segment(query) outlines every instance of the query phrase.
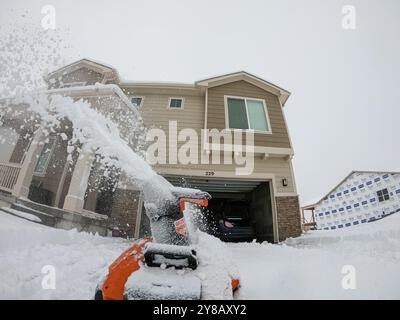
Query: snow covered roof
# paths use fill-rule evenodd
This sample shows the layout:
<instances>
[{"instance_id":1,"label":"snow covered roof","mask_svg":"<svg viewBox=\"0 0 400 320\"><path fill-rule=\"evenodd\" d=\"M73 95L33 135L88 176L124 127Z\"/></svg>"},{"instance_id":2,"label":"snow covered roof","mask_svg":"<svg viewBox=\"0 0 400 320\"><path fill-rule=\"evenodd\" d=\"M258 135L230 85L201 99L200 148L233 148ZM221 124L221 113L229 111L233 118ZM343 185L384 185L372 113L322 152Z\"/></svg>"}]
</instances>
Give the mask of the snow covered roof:
<instances>
[{"instance_id":1,"label":"snow covered roof","mask_svg":"<svg viewBox=\"0 0 400 320\"><path fill-rule=\"evenodd\" d=\"M130 108L139 118L139 114L137 109L131 102L123 92L121 88L114 84L100 84L98 83L94 85L75 87L59 88L46 90L45 92L49 94L63 94L72 96L86 93L90 93L94 92L98 94L99 93L103 93L105 94L112 93L118 96L128 108Z\"/></svg>"},{"instance_id":2,"label":"snow covered roof","mask_svg":"<svg viewBox=\"0 0 400 320\"><path fill-rule=\"evenodd\" d=\"M344 182L352 175L356 173L364 173L389 174L400 174L400 170L390 171L370 171L364 170L366 171L360 170L355 170L353 171L352 171L336 185L326 194L322 197L313 199L305 202L301 207L303 208L301 209L311 209L315 207L317 205L325 198L330 194Z\"/></svg>"}]
</instances>

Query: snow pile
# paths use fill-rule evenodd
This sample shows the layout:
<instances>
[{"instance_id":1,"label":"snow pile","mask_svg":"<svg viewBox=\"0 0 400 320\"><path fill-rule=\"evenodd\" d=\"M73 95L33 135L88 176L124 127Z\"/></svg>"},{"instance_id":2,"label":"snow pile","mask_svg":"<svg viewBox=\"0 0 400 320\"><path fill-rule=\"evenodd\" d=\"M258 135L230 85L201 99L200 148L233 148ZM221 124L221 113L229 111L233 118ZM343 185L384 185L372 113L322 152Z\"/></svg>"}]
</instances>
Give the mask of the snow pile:
<instances>
[{"instance_id":1,"label":"snow pile","mask_svg":"<svg viewBox=\"0 0 400 320\"><path fill-rule=\"evenodd\" d=\"M301 237L289 240L279 245L250 243L246 244L230 244L241 275L241 283L240 298L251 299L400 299L400 215L394 215L373 223L357 226L347 230L327 231L311 231ZM342 285L348 271L348 266L355 269L355 289L345 289Z\"/></svg>"},{"instance_id":2,"label":"snow pile","mask_svg":"<svg viewBox=\"0 0 400 320\"><path fill-rule=\"evenodd\" d=\"M129 245L128 241L117 238L106 238L74 230L67 231L44 226L0 212L0 299L93 299L94 294L97 283L109 266ZM42 288L42 282L47 272L44 266L53 266L55 271L55 290Z\"/></svg>"},{"instance_id":3,"label":"snow pile","mask_svg":"<svg viewBox=\"0 0 400 320\"><path fill-rule=\"evenodd\" d=\"M21 211L10 208L7 208L7 212L11 213L12 214L23 218L34 222L42 223L42 220L38 217L34 215Z\"/></svg>"},{"instance_id":4,"label":"snow pile","mask_svg":"<svg viewBox=\"0 0 400 320\"><path fill-rule=\"evenodd\" d=\"M198 277L205 276L202 280L209 298L216 297L222 298L220 289L226 284L228 269L223 273L221 268L237 264L241 285L236 298L243 299L400 299L400 215L394 215L369 225L358 226L347 230L323 232L311 232L299 238L289 240L281 245L249 243L225 244L206 234L200 236L200 241L197 250L201 265L198 270ZM92 299L97 285L110 264L131 244L126 240L96 236L81 232L60 230L47 227L0 212L0 299ZM56 273L56 290L47 290L42 288L43 273L42 268L47 265L55 266ZM356 273L355 289L344 289L341 284L346 274L342 273L343 266L354 266ZM182 278L182 270L174 270L176 276ZM233 251L233 256L223 258L228 251ZM218 279L221 274L224 280Z\"/></svg>"}]
</instances>

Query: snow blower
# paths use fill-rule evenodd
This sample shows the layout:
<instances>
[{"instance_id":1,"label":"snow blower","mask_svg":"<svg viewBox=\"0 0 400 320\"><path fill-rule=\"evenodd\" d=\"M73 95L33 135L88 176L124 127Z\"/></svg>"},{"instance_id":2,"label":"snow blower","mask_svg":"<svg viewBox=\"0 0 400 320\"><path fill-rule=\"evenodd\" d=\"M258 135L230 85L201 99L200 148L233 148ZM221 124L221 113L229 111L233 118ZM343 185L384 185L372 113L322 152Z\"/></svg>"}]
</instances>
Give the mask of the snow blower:
<instances>
[{"instance_id":1,"label":"snow blower","mask_svg":"<svg viewBox=\"0 0 400 320\"><path fill-rule=\"evenodd\" d=\"M193 227L195 219L194 214L202 210L186 210L190 207L204 208L208 206L208 201L211 197L208 193L198 190L183 188L178 188L173 192L174 200L165 201L162 209L155 212L150 212L155 209L150 206L146 207L146 212L150 219L152 238L146 238L135 241L133 245L119 256L109 267L107 275L96 288L95 300L103 300L144 299L148 300L157 299L164 300L171 299L194 300L203 298L202 285L203 274L196 273L200 263L198 259L194 244L195 240L189 233L196 233ZM220 289L235 291L239 286L239 279L229 275L229 288ZM187 216L187 211L191 216Z\"/></svg>"}]
</instances>

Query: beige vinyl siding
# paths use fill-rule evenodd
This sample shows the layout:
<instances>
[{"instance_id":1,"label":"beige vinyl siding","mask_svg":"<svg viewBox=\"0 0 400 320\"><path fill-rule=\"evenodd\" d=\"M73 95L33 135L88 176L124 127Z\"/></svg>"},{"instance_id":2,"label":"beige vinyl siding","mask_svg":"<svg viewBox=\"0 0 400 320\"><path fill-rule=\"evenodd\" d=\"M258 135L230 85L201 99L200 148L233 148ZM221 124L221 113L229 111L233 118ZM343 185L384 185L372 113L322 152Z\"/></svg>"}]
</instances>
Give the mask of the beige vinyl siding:
<instances>
[{"instance_id":1,"label":"beige vinyl siding","mask_svg":"<svg viewBox=\"0 0 400 320\"><path fill-rule=\"evenodd\" d=\"M145 126L149 128L159 128L168 130L169 121L177 121L178 130L181 130L185 128L191 128L197 131L199 135L204 127L205 98L203 94L195 90L162 90L160 93L160 90L132 89L125 92L128 97L133 96L144 96L144 102L141 111ZM169 97L180 97L184 98L184 109L168 109Z\"/></svg>"},{"instance_id":2,"label":"beige vinyl siding","mask_svg":"<svg viewBox=\"0 0 400 320\"><path fill-rule=\"evenodd\" d=\"M264 99L266 103L272 131L272 134L262 134L256 133L254 137L255 142L255 146L290 148L290 142L281 107L277 96L262 89L245 81L242 80L214 87L208 89L208 106L207 127L210 129L215 128L221 130L226 127L224 95L232 96L247 97L251 98Z\"/></svg>"},{"instance_id":3,"label":"beige vinyl siding","mask_svg":"<svg viewBox=\"0 0 400 320\"><path fill-rule=\"evenodd\" d=\"M66 84L76 82L86 82L85 85L92 85L103 80L104 75L84 67L83 67L69 73L65 74L61 77L61 81L58 80L60 79L56 79L56 81L51 87L55 88L60 87L61 83Z\"/></svg>"},{"instance_id":4,"label":"beige vinyl siding","mask_svg":"<svg viewBox=\"0 0 400 320\"><path fill-rule=\"evenodd\" d=\"M205 93L198 90L157 89L139 88L129 88L125 87L124 89L126 96L144 96L144 101L141 111L143 117L144 123L147 128L159 128L165 131L167 141L167 145L163 148L166 152L168 162L168 152L169 148L168 141L168 129L169 121L173 120L177 121L178 132L183 129L190 128L195 129L200 139L201 135L201 129L204 129L205 107ZM295 192L290 165L290 161L285 158L271 157L263 160L260 155L255 155L254 162L255 160L254 169L255 174L270 174L274 176L276 183L276 191L282 193L290 193ZM164 168L180 170L184 175L191 170L198 170L204 173L210 171L230 173L234 173L236 168L235 164L223 164L223 154L221 154L221 164L211 164L207 165L195 164L183 165L178 162L178 164L167 164L155 165L155 170L160 170ZM260 89L261 93L258 90L241 92L234 91L234 95L243 95L252 97L256 97L268 95L268 100L266 97L267 108L271 103L276 104L276 108L280 108L279 102L276 97ZM172 110L167 108L169 97L183 97L185 100L183 110ZM264 146L279 147L290 147L286 129L285 130L287 144L267 144ZM288 187L283 187L281 181L285 177L288 182ZM283 116L280 110L280 117L278 116L282 126L284 126ZM272 123L273 112L268 109L269 115ZM236 178L249 179L252 177L244 176L239 176ZM224 94L232 94L232 91L222 93L222 102ZM200 162L201 154L198 148L198 161ZM274 130L279 131L273 124L272 129L275 135ZM185 142L181 142L177 144L178 148ZM258 96L254 96L253 91L258 92ZM208 121L212 121L209 114ZM223 130L224 126L218 128ZM215 128L209 125L208 128ZM222 119L224 124L225 118ZM210 113L210 105L208 111Z\"/></svg>"}]
</instances>

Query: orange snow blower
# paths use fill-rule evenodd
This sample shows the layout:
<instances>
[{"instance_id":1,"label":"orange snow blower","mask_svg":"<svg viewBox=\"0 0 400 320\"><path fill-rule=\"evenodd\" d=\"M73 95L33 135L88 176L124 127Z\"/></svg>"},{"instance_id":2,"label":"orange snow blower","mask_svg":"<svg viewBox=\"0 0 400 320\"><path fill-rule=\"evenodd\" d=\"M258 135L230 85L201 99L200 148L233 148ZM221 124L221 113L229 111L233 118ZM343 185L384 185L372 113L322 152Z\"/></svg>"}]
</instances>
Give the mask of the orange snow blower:
<instances>
[{"instance_id":1,"label":"orange snow blower","mask_svg":"<svg viewBox=\"0 0 400 320\"><path fill-rule=\"evenodd\" d=\"M174 193L175 201L170 201L165 204L161 215L150 216L151 229L153 237L138 240L128 249L119 256L108 268L108 274L96 288L95 300L152 299L201 299L201 279L190 272L197 269L198 261L195 249L191 246L188 234L189 230L184 216L185 206L189 204L204 207L208 207L208 200L212 197L207 193L190 189L181 189ZM234 292L239 286L239 279L231 277L231 287Z\"/></svg>"}]
</instances>

